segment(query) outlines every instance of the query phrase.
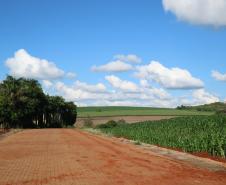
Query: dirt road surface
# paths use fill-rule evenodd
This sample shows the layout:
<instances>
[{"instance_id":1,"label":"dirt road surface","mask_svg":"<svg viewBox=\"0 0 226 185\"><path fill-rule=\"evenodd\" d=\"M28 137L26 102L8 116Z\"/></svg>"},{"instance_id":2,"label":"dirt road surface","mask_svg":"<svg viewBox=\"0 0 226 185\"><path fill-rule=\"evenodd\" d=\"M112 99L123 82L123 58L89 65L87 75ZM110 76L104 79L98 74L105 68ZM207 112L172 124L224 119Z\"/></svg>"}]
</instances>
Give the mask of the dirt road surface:
<instances>
[{"instance_id":1,"label":"dirt road surface","mask_svg":"<svg viewBox=\"0 0 226 185\"><path fill-rule=\"evenodd\" d=\"M226 185L226 173L221 171L215 172L202 169L173 160L163 156L159 156L141 149L135 145L122 143L112 139L94 135L81 131L69 129L47 129L37 130L26 130L6 137L0 141L0 185Z\"/></svg>"}]
</instances>

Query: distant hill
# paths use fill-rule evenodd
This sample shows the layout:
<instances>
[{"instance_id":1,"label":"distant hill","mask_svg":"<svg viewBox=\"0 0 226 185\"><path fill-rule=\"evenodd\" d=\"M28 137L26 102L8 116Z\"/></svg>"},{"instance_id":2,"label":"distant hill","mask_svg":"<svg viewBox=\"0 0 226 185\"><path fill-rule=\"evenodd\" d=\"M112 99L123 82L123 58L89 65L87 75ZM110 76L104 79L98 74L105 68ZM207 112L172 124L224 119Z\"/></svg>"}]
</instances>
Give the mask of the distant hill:
<instances>
[{"instance_id":1,"label":"distant hill","mask_svg":"<svg viewBox=\"0 0 226 185\"><path fill-rule=\"evenodd\" d=\"M182 110L193 110L202 111L206 111L210 112L208 111L217 112L222 112L226 113L226 103L220 102L218 102L214 103L208 104L196 106L182 106L184 105L177 107L177 109Z\"/></svg>"},{"instance_id":2,"label":"distant hill","mask_svg":"<svg viewBox=\"0 0 226 185\"><path fill-rule=\"evenodd\" d=\"M178 116L197 115L209 115L214 114L214 111L198 111L194 109L186 109L182 110L171 108L164 108L144 107L138 107L118 106L97 106L95 107L78 107L78 117L92 117L111 116Z\"/></svg>"}]
</instances>

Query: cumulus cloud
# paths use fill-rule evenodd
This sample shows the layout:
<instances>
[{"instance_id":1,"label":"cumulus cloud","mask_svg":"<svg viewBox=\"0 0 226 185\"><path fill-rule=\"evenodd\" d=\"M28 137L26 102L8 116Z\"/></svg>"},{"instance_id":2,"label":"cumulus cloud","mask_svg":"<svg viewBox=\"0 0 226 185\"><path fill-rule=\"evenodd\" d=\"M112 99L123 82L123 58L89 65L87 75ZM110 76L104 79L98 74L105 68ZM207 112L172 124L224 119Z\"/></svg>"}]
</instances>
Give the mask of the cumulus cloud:
<instances>
[{"instance_id":1,"label":"cumulus cloud","mask_svg":"<svg viewBox=\"0 0 226 185\"><path fill-rule=\"evenodd\" d=\"M108 100L104 100L91 102L91 105L89 102L89 105L96 106L96 105L109 106L129 106L146 107L171 107L171 102L169 101L159 101L158 99L154 99L150 101L144 100L130 99L128 100L123 99L119 100L113 100L115 101Z\"/></svg>"},{"instance_id":2,"label":"cumulus cloud","mask_svg":"<svg viewBox=\"0 0 226 185\"><path fill-rule=\"evenodd\" d=\"M72 79L76 77L76 74L72 72L68 72L66 75L66 77Z\"/></svg>"},{"instance_id":3,"label":"cumulus cloud","mask_svg":"<svg viewBox=\"0 0 226 185\"><path fill-rule=\"evenodd\" d=\"M166 107L170 107L175 106L172 97L163 89L154 88L150 87L143 87L138 84L131 82L119 79L118 77L113 76L108 76L108 79L112 81L112 85L113 89L107 89L102 83L92 84L88 84L84 82L77 81L72 85L67 85L64 83L59 81L53 84L55 91L66 99L70 101L74 101L79 105L89 105L89 106L93 105L97 106L98 105L113 105L136 106L143 106ZM120 84L125 84L125 86L119 86L114 82L120 82Z\"/></svg>"},{"instance_id":4,"label":"cumulus cloud","mask_svg":"<svg viewBox=\"0 0 226 185\"><path fill-rule=\"evenodd\" d=\"M193 90L192 96L194 100L193 101L193 105L209 104L210 103L218 102L221 100L218 97L208 92L203 89L199 89L194 91Z\"/></svg>"},{"instance_id":5,"label":"cumulus cloud","mask_svg":"<svg viewBox=\"0 0 226 185\"><path fill-rule=\"evenodd\" d=\"M132 65L126 63L119 60L115 60L117 61L113 61L108 63L104 65L98 66L94 66L90 69L93 71L96 72L123 72L128 71L133 69Z\"/></svg>"},{"instance_id":6,"label":"cumulus cloud","mask_svg":"<svg viewBox=\"0 0 226 185\"><path fill-rule=\"evenodd\" d=\"M109 94L109 93L106 89L105 85L101 83L93 84L89 84L77 80L76 82L71 85L67 85L64 83L60 81L54 83L54 87L57 93L64 97L66 99L70 101L74 101L76 102L80 101L82 102L85 100L95 100L100 99L100 100L105 96Z\"/></svg>"},{"instance_id":7,"label":"cumulus cloud","mask_svg":"<svg viewBox=\"0 0 226 185\"><path fill-rule=\"evenodd\" d=\"M176 15L179 20L183 20L193 24L208 25L214 26L217 27L222 26L226 26L226 0L164 0L162 1L165 11L169 11Z\"/></svg>"},{"instance_id":8,"label":"cumulus cloud","mask_svg":"<svg viewBox=\"0 0 226 185\"><path fill-rule=\"evenodd\" d=\"M115 88L119 89L123 91L136 92L138 91L138 88L136 84L132 82L126 80L122 80L116 76L112 75L110 76L106 76L105 79Z\"/></svg>"},{"instance_id":9,"label":"cumulus cloud","mask_svg":"<svg viewBox=\"0 0 226 185\"><path fill-rule=\"evenodd\" d=\"M219 101L219 98L203 89L194 90L185 96L180 97L176 97L169 94L165 89L152 87L145 82L145 86L131 82L133 84L130 90L133 90L128 92L128 88L121 87L115 84L112 90L106 88L104 84L100 83L94 84L88 84L84 82L77 81L71 85L66 85L65 83L57 81L52 85L51 83L51 88L54 88L57 94L63 96L66 100L73 101L80 106L88 105L89 106L118 106L139 106L162 107L175 107L179 105L198 105L211 103ZM111 78L115 81L119 81L128 84L127 81L115 78ZM136 93L132 92L136 88Z\"/></svg>"},{"instance_id":10,"label":"cumulus cloud","mask_svg":"<svg viewBox=\"0 0 226 185\"><path fill-rule=\"evenodd\" d=\"M160 100L164 100L169 101L173 99L171 95L165 90L161 88L156 88L150 87L147 89L148 88L141 90L143 91L143 95L145 95L147 100L148 100L151 94L154 97L152 98L156 98Z\"/></svg>"},{"instance_id":11,"label":"cumulus cloud","mask_svg":"<svg viewBox=\"0 0 226 185\"><path fill-rule=\"evenodd\" d=\"M137 68L137 72L134 74L139 78L149 80L153 80L161 85L165 88L172 89L195 89L202 88L204 85L202 81L192 76L189 71L179 68L168 68L164 66L160 63L156 61L151 61L150 64L146 65L138 66Z\"/></svg>"},{"instance_id":12,"label":"cumulus cloud","mask_svg":"<svg viewBox=\"0 0 226 185\"><path fill-rule=\"evenodd\" d=\"M90 92L94 92L99 93L106 92L106 88L104 84L100 83L93 85L88 84L84 82L76 81L74 85L75 90L76 89L80 89Z\"/></svg>"},{"instance_id":13,"label":"cumulus cloud","mask_svg":"<svg viewBox=\"0 0 226 185\"><path fill-rule=\"evenodd\" d=\"M204 104L219 101L218 97L208 92L203 89L203 83L201 80L193 77L188 70L177 68L167 68L158 62L154 61L147 65L141 65L133 68L132 64L142 61L134 55L121 55L115 56L116 61L114 61L102 66L95 66L91 69L95 71L118 72L127 71L136 68L136 76L140 78L140 82L138 83L122 79L114 75L105 76L105 80L111 84L111 88L106 88L105 83L101 83L91 84L77 80L72 85L68 85L63 82L56 80L62 77L73 78L77 75L71 72L67 73L60 69L52 62L32 56L27 52L22 49L17 51L13 57L6 60L6 65L10 70L10 74L16 77L23 77L39 79L46 91L62 96L69 101L73 101L78 105L112 105L135 106L169 107L174 107L185 103L191 105ZM171 96L164 88L173 89L195 89L189 96L180 98ZM214 70L211 75L218 80L225 81L226 75ZM152 80L163 86L161 88L153 87Z\"/></svg>"},{"instance_id":14,"label":"cumulus cloud","mask_svg":"<svg viewBox=\"0 0 226 185\"><path fill-rule=\"evenodd\" d=\"M126 55L118 54L120 55L116 55L113 57L117 60L123 61L124 62L139 63L141 62L141 57L140 59L137 55L131 54Z\"/></svg>"},{"instance_id":15,"label":"cumulus cloud","mask_svg":"<svg viewBox=\"0 0 226 185\"><path fill-rule=\"evenodd\" d=\"M215 70L213 71L212 72L212 77L219 81L222 81L226 82L226 73L224 74L221 73Z\"/></svg>"},{"instance_id":16,"label":"cumulus cloud","mask_svg":"<svg viewBox=\"0 0 226 185\"><path fill-rule=\"evenodd\" d=\"M26 50L22 49L21 49L17 51L16 50L14 57L7 59L5 63L8 68L9 68L10 72L10 74L16 77L23 77L39 79L56 79L60 78L64 76L64 71L60 69L52 62L50 62L46 60L31 56Z\"/></svg>"},{"instance_id":17,"label":"cumulus cloud","mask_svg":"<svg viewBox=\"0 0 226 185\"><path fill-rule=\"evenodd\" d=\"M52 87L53 85L53 83L51 81L47 80L42 80L42 83L44 87L48 89Z\"/></svg>"},{"instance_id":18,"label":"cumulus cloud","mask_svg":"<svg viewBox=\"0 0 226 185\"><path fill-rule=\"evenodd\" d=\"M150 86L150 85L147 80L143 79L140 80L140 85L145 88L149 88Z\"/></svg>"},{"instance_id":19,"label":"cumulus cloud","mask_svg":"<svg viewBox=\"0 0 226 185\"><path fill-rule=\"evenodd\" d=\"M95 72L123 72L133 70L134 68L131 64L135 64L140 63L141 61L141 57L140 59L137 55L131 54L126 55L121 54L113 56L114 60L109 62L109 63L99 66L94 65L94 66L91 67L91 70ZM128 63L132 63L130 64Z\"/></svg>"}]
</instances>

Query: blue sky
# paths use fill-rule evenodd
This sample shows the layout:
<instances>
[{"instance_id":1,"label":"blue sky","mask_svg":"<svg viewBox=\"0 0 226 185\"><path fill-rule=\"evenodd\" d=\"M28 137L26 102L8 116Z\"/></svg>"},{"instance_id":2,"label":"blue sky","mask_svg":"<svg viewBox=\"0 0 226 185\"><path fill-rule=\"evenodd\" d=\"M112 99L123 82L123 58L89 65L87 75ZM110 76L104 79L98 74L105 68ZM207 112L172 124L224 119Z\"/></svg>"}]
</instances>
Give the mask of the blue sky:
<instances>
[{"instance_id":1,"label":"blue sky","mask_svg":"<svg viewBox=\"0 0 226 185\"><path fill-rule=\"evenodd\" d=\"M32 77L38 79L48 93L60 95L81 105L130 105L153 106L163 106L170 107L182 104L200 104L225 100L226 83L226 22L225 18L226 14L216 9L213 15L203 12L201 7L211 7L213 1L226 11L226 2L222 5L219 0L206 2L202 0L189 5L191 10L184 9L183 2L188 7L186 0L181 0L182 5L175 0L122 0L111 0L107 1L101 0L65 0L42 0L38 1L34 0L8 0L0 2L0 79L4 79L7 73L19 77ZM133 67L123 72L104 70L98 72L92 71L93 66L99 67L115 61L119 61ZM64 72L54 76L49 70L43 70L42 59L53 63L57 73ZM130 61L128 55L140 58L141 63ZM144 66L142 72L146 74L141 77L136 76L140 66ZM176 72L171 68L175 68L188 71L190 78L182 70L182 74ZM199 14L193 9L202 11L202 20L195 17ZM156 67L152 61L156 61L160 64ZM76 77L67 74L68 72L75 73ZM115 62L116 68L120 68L120 64ZM13 53L20 51L17 57ZM26 65L32 67L24 69ZM121 58L115 55L124 55ZM216 69L215 75L211 74ZM11 58L10 63L6 61ZM161 72L163 66L165 70ZM125 97L124 99L115 97Z\"/></svg>"}]
</instances>

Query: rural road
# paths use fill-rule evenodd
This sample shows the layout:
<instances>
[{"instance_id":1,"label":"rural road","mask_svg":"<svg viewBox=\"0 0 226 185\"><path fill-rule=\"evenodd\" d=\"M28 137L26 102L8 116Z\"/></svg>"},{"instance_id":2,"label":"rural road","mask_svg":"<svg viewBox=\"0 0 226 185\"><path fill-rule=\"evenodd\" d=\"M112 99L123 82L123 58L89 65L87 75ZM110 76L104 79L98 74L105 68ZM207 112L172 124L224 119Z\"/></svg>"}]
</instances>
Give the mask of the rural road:
<instances>
[{"instance_id":1,"label":"rural road","mask_svg":"<svg viewBox=\"0 0 226 185\"><path fill-rule=\"evenodd\" d=\"M226 185L226 172L213 172L205 169L201 169L164 157L159 156L141 149L135 145L123 143L110 138L105 138L102 136L97 136L77 130L67 129L36 129L32 130L27 130L11 135L0 140L0 185L199 185Z\"/></svg>"}]
</instances>

